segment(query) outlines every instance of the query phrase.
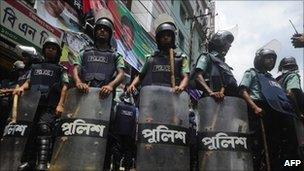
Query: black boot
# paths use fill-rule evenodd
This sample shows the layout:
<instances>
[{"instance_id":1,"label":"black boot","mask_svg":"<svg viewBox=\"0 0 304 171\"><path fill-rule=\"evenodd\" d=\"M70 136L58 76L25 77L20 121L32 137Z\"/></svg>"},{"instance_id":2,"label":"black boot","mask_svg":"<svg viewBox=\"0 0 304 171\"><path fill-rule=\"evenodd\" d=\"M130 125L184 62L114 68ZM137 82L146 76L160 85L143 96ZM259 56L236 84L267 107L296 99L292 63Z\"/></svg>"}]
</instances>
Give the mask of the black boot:
<instances>
[{"instance_id":1,"label":"black boot","mask_svg":"<svg viewBox=\"0 0 304 171\"><path fill-rule=\"evenodd\" d=\"M24 162L22 163L20 164L22 165L19 165L17 170L20 171L29 171L34 170L34 168L35 164L32 162Z\"/></svg>"},{"instance_id":2,"label":"black boot","mask_svg":"<svg viewBox=\"0 0 304 171\"><path fill-rule=\"evenodd\" d=\"M125 171L129 171L131 168L135 168L134 167L133 161L134 161L131 156L125 155L125 157L123 159L123 166L125 169Z\"/></svg>"},{"instance_id":3,"label":"black boot","mask_svg":"<svg viewBox=\"0 0 304 171\"><path fill-rule=\"evenodd\" d=\"M114 147L112 152L113 154L113 171L119 171L120 169L120 163L122 156L121 158L121 154L120 151L118 147Z\"/></svg>"},{"instance_id":4,"label":"black boot","mask_svg":"<svg viewBox=\"0 0 304 171\"><path fill-rule=\"evenodd\" d=\"M44 171L48 169L48 163L50 148L50 137L43 136L45 137L39 137L38 140L39 147L38 152L38 163L36 167L37 171L38 170Z\"/></svg>"},{"instance_id":5,"label":"black boot","mask_svg":"<svg viewBox=\"0 0 304 171\"><path fill-rule=\"evenodd\" d=\"M29 139L26 145L26 148L22 155L21 159L21 163L18 167L17 170L20 171L31 171L35 169L36 158L37 156L37 151L36 147L35 138L33 137L29 137L30 141Z\"/></svg>"}]
</instances>

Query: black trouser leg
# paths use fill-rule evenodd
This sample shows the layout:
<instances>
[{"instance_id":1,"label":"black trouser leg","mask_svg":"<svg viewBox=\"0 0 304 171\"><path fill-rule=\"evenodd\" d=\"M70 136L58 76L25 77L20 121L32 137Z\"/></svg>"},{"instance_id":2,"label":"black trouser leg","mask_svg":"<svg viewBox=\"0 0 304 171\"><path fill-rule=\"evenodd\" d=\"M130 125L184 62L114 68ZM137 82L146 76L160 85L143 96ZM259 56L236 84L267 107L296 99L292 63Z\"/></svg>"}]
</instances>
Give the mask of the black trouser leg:
<instances>
[{"instance_id":1,"label":"black trouser leg","mask_svg":"<svg viewBox=\"0 0 304 171\"><path fill-rule=\"evenodd\" d=\"M41 114L38 125L38 129L39 133L37 138L38 142L37 141L38 147L38 163L36 167L37 170L47 170L48 168L48 164L50 160L51 149L52 139L52 128L54 124L55 119L54 114L54 109L52 108L45 108L44 112Z\"/></svg>"},{"instance_id":2,"label":"black trouser leg","mask_svg":"<svg viewBox=\"0 0 304 171\"><path fill-rule=\"evenodd\" d=\"M113 170L115 171L119 171L120 166L120 162L122 158L122 152L121 141L121 137L119 135L115 135L115 139L114 137L113 142L114 140L112 148L113 162Z\"/></svg>"},{"instance_id":3,"label":"black trouser leg","mask_svg":"<svg viewBox=\"0 0 304 171\"><path fill-rule=\"evenodd\" d=\"M30 134L26 143L24 151L21 158L21 164L18 168L18 170L34 170L37 158L37 136L39 132L37 132L38 130L38 126L37 124L39 120L40 114L43 110L44 109L39 106L38 106L33 122Z\"/></svg>"},{"instance_id":4,"label":"black trouser leg","mask_svg":"<svg viewBox=\"0 0 304 171\"><path fill-rule=\"evenodd\" d=\"M189 128L189 140L190 156L190 170L193 171L198 171L198 152L197 154L198 149L196 133L196 130L192 128Z\"/></svg>"},{"instance_id":5,"label":"black trouser leg","mask_svg":"<svg viewBox=\"0 0 304 171\"><path fill-rule=\"evenodd\" d=\"M122 150L124 158L123 161L123 165L127 171L134 167L134 155L135 153L134 148L135 144L134 140L131 135L123 135L122 138Z\"/></svg>"}]
</instances>

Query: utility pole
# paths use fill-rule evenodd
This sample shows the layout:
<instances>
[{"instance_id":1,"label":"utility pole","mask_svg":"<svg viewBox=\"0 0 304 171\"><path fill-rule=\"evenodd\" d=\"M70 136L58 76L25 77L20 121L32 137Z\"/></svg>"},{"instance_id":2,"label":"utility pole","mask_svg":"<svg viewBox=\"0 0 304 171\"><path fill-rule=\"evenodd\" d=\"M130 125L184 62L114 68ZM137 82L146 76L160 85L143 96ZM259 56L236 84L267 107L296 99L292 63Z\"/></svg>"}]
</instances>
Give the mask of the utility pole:
<instances>
[{"instance_id":1,"label":"utility pole","mask_svg":"<svg viewBox=\"0 0 304 171\"><path fill-rule=\"evenodd\" d=\"M209 12L208 7L205 11L205 14L200 15L196 16L194 15L191 17L186 18L187 20L191 20L190 30L189 45L189 57L190 59L194 58L192 56L193 51L192 53L192 46L193 40L192 42L193 37L193 33L194 27L196 23L198 18L205 17L212 14L212 13Z\"/></svg>"}]
</instances>

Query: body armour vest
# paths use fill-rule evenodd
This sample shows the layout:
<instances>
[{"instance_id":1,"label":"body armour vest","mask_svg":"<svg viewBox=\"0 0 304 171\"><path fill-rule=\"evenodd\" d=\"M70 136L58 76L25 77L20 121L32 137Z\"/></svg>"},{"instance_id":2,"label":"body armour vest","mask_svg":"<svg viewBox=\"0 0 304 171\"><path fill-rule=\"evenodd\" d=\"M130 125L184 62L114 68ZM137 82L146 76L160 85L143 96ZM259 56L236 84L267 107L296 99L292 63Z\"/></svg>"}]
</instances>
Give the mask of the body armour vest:
<instances>
[{"instance_id":1,"label":"body armour vest","mask_svg":"<svg viewBox=\"0 0 304 171\"><path fill-rule=\"evenodd\" d=\"M286 78L289 74L290 73L285 73L281 75L276 78L277 82L282 86L283 89L285 87L284 84Z\"/></svg>"},{"instance_id":2,"label":"body armour vest","mask_svg":"<svg viewBox=\"0 0 304 171\"><path fill-rule=\"evenodd\" d=\"M281 113L287 114L293 116L295 116L291 103L286 95L286 94L280 85L275 79L271 77L261 73L255 72L257 75L258 80L261 87L261 93L263 96L265 100L272 109Z\"/></svg>"},{"instance_id":3,"label":"body armour vest","mask_svg":"<svg viewBox=\"0 0 304 171\"><path fill-rule=\"evenodd\" d=\"M120 102L122 103L118 103L116 110L116 115L114 127L114 131L116 134L123 135L135 136L136 120L136 109L134 106Z\"/></svg>"},{"instance_id":4,"label":"body armour vest","mask_svg":"<svg viewBox=\"0 0 304 171\"><path fill-rule=\"evenodd\" d=\"M168 57L161 56L157 54L149 58L147 66L147 71L143 79L143 86L152 85L158 85L171 87L171 75L170 62ZM175 55L174 62L174 72L176 85L180 85L179 84L181 80L181 74L182 62L183 58L179 55Z\"/></svg>"},{"instance_id":5,"label":"body armour vest","mask_svg":"<svg viewBox=\"0 0 304 171\"><path fill-rule=\"evenodd\" d=\"M95 80L97 80L101 83L98 85L104 85L110 82L112 79L116 69L115 64L115 59L118 55L116 53L110 50L102 51L95 48L89 48L88 50L87 48L83 54L81 77L85 82L89 82Z\"/></svg>"},{"instance_id":6,"label":"body armour vest","mask_svg":"<svg viewBox=\"0 0 304 171\"><path fill-rule=\"evenodd\" d=\"M58 64L46 63L42 63L40 64L36 64L32 65L32 67L30 81L31 90L34 91L40 91L42 94L40 101L40 105L53 106L57 105L57 101L59 100L60 95L61 81L61 77L63 72L63 68L59 65Z\"/></svg>"},{"instance_id":7,"label":"body armour vest","mask_svg":"<svg viewBox=\"0 0 304 171\"><path fill-rule=\"evenodd\" d=\"M214 91L218 91L220 90L222 86L226 88L224 89L230 89L232 90L236 88L237 86L237 82L233 75L231 71L231 67L230 67L224 62L218 58L213 56L214 55L207 55L210 57L211 65L209 80L207 82L212 90Z\"/></svg>"}]
</instances>

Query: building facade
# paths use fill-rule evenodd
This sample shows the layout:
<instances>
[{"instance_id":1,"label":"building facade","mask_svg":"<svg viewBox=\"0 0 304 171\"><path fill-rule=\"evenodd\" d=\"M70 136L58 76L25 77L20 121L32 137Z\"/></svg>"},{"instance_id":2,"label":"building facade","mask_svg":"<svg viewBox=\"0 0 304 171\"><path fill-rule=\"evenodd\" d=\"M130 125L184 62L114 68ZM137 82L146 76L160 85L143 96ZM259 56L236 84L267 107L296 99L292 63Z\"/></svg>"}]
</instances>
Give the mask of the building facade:
<instances>
[{"instance_id":1,"label":"building facade","mask_svg":"<svg viewBox=\"0 0 304 171\"><path fill-rule=\"evenodd\" d=\"M177 46L179 50L187 54L190 58L192 68L201 52L205 50L205 44L210 34L214 32L214 18L215 14L214 1L210 0L189 0L185 1L175 0L160 1L148 0L138 0L134 1L130 0L126 3L132 4L130 8L131 11L147 32L148 32L152 35L154 34L155 28L153 24L157 16L162 13L166 13L173 17L175 21L178 28L177 35L176 33Z\"/></svg>"},{"instance_id":2,"label":"building facade","mask_svg":"<svg viewBox=\"0 0 304 171\"><path fill-rule=\"evenodd\" d=\"M60 18L64 20L64 23L59 23L56 18L47 13L47 2L53 0L21 0L19 1L1 0L0 55L0 79L3 79L12 69L13 63L21 57L16 52L16 45L22 45L35 47L38 52L39 52L45 39L49 36L53 36L63 42L63 51L62 61L68 64L69 61L78 54L80 49L91 41L86 41L88 36L82 36L88 34L88 26L92 27L93 23L87 22L94 16L94 12L103 8L109 8L113 14L118 16L117 24L120 22L121 16L127 16L135 26L133 32L146 32L141 34L135 33L135 45L132 50L126 47L122 39L119 35L114 38L120 43L118 49L122 52L129 52L125 56L132 56L124 58L127 62L138 70L144 61L144 54L148 53L156 47L153 43L154 32L155 30L154 21L160 13L166 13L173 17L178 28L176 36L178 50L185 53L189 56L192 68L201 52L205 50L205 43L209 35L214 32L214 4L213 0L188 0L184 1L178 0L167 0L163 1L149 0L93 0L89 1L79 0L61 0L67 10L63 10ZM123 31L115 30L119 33ZM119 25L116 29L120 29ZM149 43L142 45L148 41Z\"/></svg>"}]
</instances>

